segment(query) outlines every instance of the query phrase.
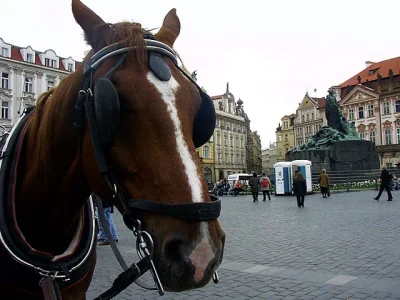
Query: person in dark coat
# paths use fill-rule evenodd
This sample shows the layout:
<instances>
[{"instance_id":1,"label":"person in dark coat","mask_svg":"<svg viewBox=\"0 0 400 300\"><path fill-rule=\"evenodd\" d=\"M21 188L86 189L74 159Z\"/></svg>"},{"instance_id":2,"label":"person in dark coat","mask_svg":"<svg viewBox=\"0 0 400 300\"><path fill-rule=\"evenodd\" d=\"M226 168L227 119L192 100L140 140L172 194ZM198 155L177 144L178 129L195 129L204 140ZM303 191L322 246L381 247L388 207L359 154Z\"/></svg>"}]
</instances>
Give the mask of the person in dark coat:
<instances>
[{"instance_id":1,"label":"person in dark coat","mask_svg":"<svg viewBox=\"0 0 400 300\"><path fill-rule=\"evenodd\" d=\"M258 202L258 192L260 184L260 181L257 175L258 174L254 172L252 177L249 180L249 186L251 187L251 191L253 196L253 202Z\"/></svg>"},{"instance_id":2,"label":"person in dark coat","mask_svg":"<svg viewBox=\"0 0 400 300\"><path fill-rule=\"evenodd\" d=\"M387 169L386 165L382 165L381 169L382 169L381 175L380 178L381 182L379 191L378 195L374 198L374 200L379 201L380 196L381 196L384 189L385 189L388 195L388 200L386 201L392 201L393 198L390 189L389 184L391 180L391 177Z\"/></svg>"},{"instance_id":3,"label":"person in dark coat","mask_svg":"<svg viewBox=\"0 0 400 300\"><path fill-rule=\"evenodd\" d=\"M306 182L301 172L298 172L293 182L293 191L296 196L297 200L298 207L304 207L304 201L307 190L307 187Z\"/></svg>"}]
</instances>

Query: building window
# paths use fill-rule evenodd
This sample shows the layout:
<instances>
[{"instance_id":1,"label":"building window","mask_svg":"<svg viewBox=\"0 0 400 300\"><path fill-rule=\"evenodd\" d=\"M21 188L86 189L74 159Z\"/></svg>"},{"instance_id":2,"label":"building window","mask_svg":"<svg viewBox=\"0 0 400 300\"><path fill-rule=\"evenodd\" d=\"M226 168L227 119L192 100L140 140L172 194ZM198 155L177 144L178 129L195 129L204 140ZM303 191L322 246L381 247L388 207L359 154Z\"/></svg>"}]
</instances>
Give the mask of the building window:
<instances>
[{"instance_id":1,"label":"building window","mask_svg":"<svg viewBox=\"0 0 400 300\"><path fill-rule=\"evenodd\" d=\"M68 62L67 69L70 73L71 72L73 71L73 64L69 63Z\"/></svg>"},{"instance_id":2,"label":"building window","mask_svg":"<svg viewBox=\"0 0 400 300\"><path fill-rule=\"evenodd\" d=\"M221 145L221 141L219 133L217 136L217 145Z\"/></svg>"},{"instance_id":3,"label":"building window","mask_svg":"<svg viewBox=\"0 0 400 300\"><path fill-rule=\"evenodd\" d=\"M397 143L400 144L400 128L398 128L396 129L397 133Z\"/></svg>"},{"instance_id":4,"label":"building window","mask_svg":"<svg viewBox=\"0 0 400 300\"><path fill-rule=\"evenodd\" d=\"M49 90L53 88L54 88L54 81L47 81L47 90Z\"/></svg>"},{"instance_id":5,"label":"building window","mask_svg":"<svg viewBox=\"0 0 400 300\"><path fill-rule=\"evenodd\" d=\"M283 141L282 140L282 136L280 134L278 137L279 142Z\"/></svg>"},{"instance_id":6,"label":"building window","mask_svg":"<svg viewBox=\"0 0 400 300\"><path fill-rule=\"evenodd\" d=\"M26 61L30 63L34 62L33 61L33 55L28 53L27 56L27 57Z\"/></svg>"},{"instance_id":7,"label":"building window","mask_svg":"<svg viewBox=\"0 0 400 300\"><path fill-rule=\"evenodd\" d=\"M233 165L234 161L234 155L235 154L231 153L231 162Z\"/></svg>"},{"instance_id":8,"label":"building window","mask_svg":"<svg viewBox=\"0 0 400 300\"><path fill-rule=\"evenodd\" d=\"M25 88L24 86L25 90L23 91L27 92L32 93L32 83L33 81L31 77L26 77L25 80Z\"/></svg>"},{"instance_id":9,"label":"building window","mask_svg":"<svg viewBox=\"0 0 400 300\"><path fill-rule=\"evenodd\" d=\"M235 141L236 147L237 148L239 148L239 139L240 138L236 137L236 143Z\"/></svg>"},{"instance_id":10,"label":"building window","mask_svg":"<svg viewBox=\"0 0 400 300\"><path fill-rule=\"evenodd\" d=\"M6 89L10 88L9 87L9 74L7 73L2 73L1 78L1 88Z\"/></svg>"},{"instance_id":11,"label":"building window","mask_svg":"<svg viewBox=\"0 0 400 300\"><path fill-rule=\"evenodd\" d=\"M1 118L4 119L8 119L9 105L10 104L6 101L2 101L2 105Z\"/></svg>"},{"instance_id":12,"label":"building window","mask_svg":"<svg viewBox=\"0 0 400 300\"><path fill-rule=\"evenodd\" d=\"M370 141L375 143L376 141L375 131L371 131L370 134Z\"/></svg>"},{"instance_id":13,"label":"building window","mask_svg":"<svg viewBox=\"0 0 400 300\"><path fill-rule=\"evenodd\" d=\"M230 146L234 147L233 146L233 138L234 137L230 136Z\"/></svg>"},{"instance_id":14,"label":"building window","mask_svg":"<svg viewBox=\"0 0 400 300\"><path fill-rule=\"evenodd\" d=\"M224 135L224 145L227 146L228 146L227 137L228 136Z\"/></svg>"},{"instance_id":15,"label":"building window","mask_svg":"<svg viewBox=\"0 0 400 300\"><path fill-rule=\"evenodd\" d=\"M302 115L301 118L301 122L304 122L304 115Z\"/></svg>"},{"instance_id":16,"label":"building window","mask_svg":"<svg viewBox=\"0 0 400 300\"><path fill-rule=\"evenodd\" d=\"M396 113L400 113L400 100L396 100L395 103L395 107Z\"/></svg>"},{"instance_id":17,"label":"building window","mask_svg":"<svg viewBox=\"0 0 400 300\"><path fill-rule=\"evenodd\" d=\"M56 68L56 60L47 58L45 58L45 66L49 67Z\"/></svg>"},{"instance_id":18,"label":"building window","mask_svg":"<svg viewBox=\"0 0 400 300\"><path fill-rule=\"evenodd\" d=\"M288 136L289 135L285 134L285 139L286 143L288 140Z\"/></svg>"},{"instance_id":19,"label":"building window","mask_svg":"<svg viewBox=\"0 0 400 300\"><path fill-rule=\"evenodd\" d=\"M312 122L314 119L314 112L312 112L311 116Z\"/></svg>"},{"instance_id":20,"label":"building window","mask_svg":"<svg viewBox=\"0 0 400 300\"><path fill-rule=\"evenodd\" d=\"M359 107L358 110L359 116L357 117L361 118L364 118L364 107Z\"/></svg>"},{"instance_id":21,"label":"building window","mask_svg":"<svg viewBox=\"0 0 400 300\"><path fill-rule=\"evenodd\" d=\"M310 117L308 113L306 116L307 121L310 121L310 118L308 117Z\"/></svg>"},{"instance_id":22,"label":"building window","mask_svg":"<svg viewBox=\"0 0 400 300\"><path fill-rule=\"evenodd\" d=\"M349 111L349 120L354 120L354 108L350 108Z\"/></svg>"},{"instance_id":23,"label":"building window","mask_svg":"<svg viewBox=\"0 0 400 300\"><path fill-rule=\"evenodd\" d=\"M4 57L8 57L8 48L6 48L2 47L1 55Z\"/></svg>"},{"instance_id":24,"label":"building window","mask_svg":"<svg viewBox=\"0 0 400 300\"><path fill-rule=\"evenodd\" d=\"M390 114L390 107L388 102L384 102L383 105L383 114Z\"/></svg>"},{"instance_id":25,"label":"building window","mask_svg":"<svg viewBox=\"0 0 400 300\"><path fill-rule=\"evenodd\" d=\"M371 104L369 105L368 106L368 117L373 117L374 115L374 106L375 105Z\"/></svg>"},{"instance_id":26,"label":"building window","mask_svg":"<svg viewBox=\"0 0 400 300\"><path fill-rule=\"evenodd\" d=\"M359 133L359 135L360 139L365 140L365 133Z\"/></svg>"},{"instance_id":27,"label":"building window","mask_svg":"<svg viewBox=\"0 0 400 300\"><path fill-rule=\"evenodd\" d=\"M203 158L209 158L210 153L209 146L205 145L203 148Z\"/></svg>"},{"instance_id":28,"label":"building window","mask_svg":"<svg viewBox=\"0 0 400 300\"><path fill-rule=\"evenodd\" d=\"M385 139L386 145L391 145L392 143L392 134L390 129L385 129Z\"/></svg>"}]
</instances>

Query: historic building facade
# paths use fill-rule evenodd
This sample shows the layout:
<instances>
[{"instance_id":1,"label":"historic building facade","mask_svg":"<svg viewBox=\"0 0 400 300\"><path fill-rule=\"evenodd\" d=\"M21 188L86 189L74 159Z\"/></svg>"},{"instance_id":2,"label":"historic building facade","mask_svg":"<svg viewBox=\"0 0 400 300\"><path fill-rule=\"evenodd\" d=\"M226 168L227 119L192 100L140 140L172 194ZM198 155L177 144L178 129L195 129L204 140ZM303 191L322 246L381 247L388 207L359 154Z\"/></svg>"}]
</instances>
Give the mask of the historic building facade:
<instances>
[{"instance_id":1,"label":"historic building facade","mask_svg":"<svg viewBox=\"0 0 400 300\"><path fill-rule=\"evenodd\" d=\"M227 88L225 94L211 97L213 101L217 116L216 127L213 134L214 148L214 165L216 180L227 178L229 174L240 173L247 173L247 163L246 150L248 131L245 121L245 114L243 108L243 101L241 100L236 101L234 96L229 90L229 84L227 84Z\"/></svg>"},{"instance_id":2,"label":"historic building facade","mask_svg":"<svg viewBox=\"0 0 400 300\"><path fill-rule=\"evenodd\" d=\"M280 161L285 161L286 152L295 146L294 129L294 122L296 115L292 114L290 115L286 115L280 119L281 121L276 129L276 151L277 155L276 157L277 161L282 162Z\"/></svg>"},{"instance_id":3,"label":"historic building facade","mask_svg":"<svg viewBox=\"0 0 400 300\"><path fill-rule=\"evenodd\" d=\"M337 86L332 87L335 91L343 114L348 120L354 122L358 132L361 138L374 142L382 163L387 164L389 168L394 166L400 162L400 57L390 59L376 63L368 61L366 63L366 68L341 84Z\"/></svg>"},{"instance_id":4,"label":"historic building facade","mask_svg":"<svg viewBox=\"0 0 400 300\"><path fill-rule=\"evenodd\" d=\"M73 60L71 57L67 58L60 57L52 50L48 50L41 52L33 49L29 46L25 48L6 43L0 37L0 98L1 106L0 125L5 127L8 131L13 126L25 107L35 105L37 99L40 94L58 85L60 81L78 68L80 62Z\"/></svg>"},{"instance_id":5,"label":"historic building facade","mask_svg":"<svg viewBox=\"0 0 400 300\"><path fill-rule=\"evenodd\" d=\"M263 149L262 152L262 166L263 172L264 172L269 176L271 176L274 172L274 165L277 161L277 152L276 143L274 142L275 143L270 143L269 148Z\"/></svg>"},{"instance_id":6,"label":"historic building facade","mask_svg":"<svg viewBox=\"0 0 400 300\"><path fill-rule=\"evenodd\" d=\"M323 126L327 124L325 115L324 110L319 109L326 106L326 98L319 98L311 97L307 92L296 111L296 116L294 120L294 125L293 125L295 141L295 146L299 146L303 144Z\"/></svg>"},{"instance_id":7,"label":"historic building facade","mask_svg":"<svg viewBox=\"0 0 400 300\"><path fill-rule=\"evenodd\" d=\"M250 160L250 168L248 169L250 172L253 171L257 173L257 174L261 174L262 172L262 160L261 141L260 136L257 131L251 131L250 135L252 138L252 156L247 159Z\"/></svg>"}]
</instances>

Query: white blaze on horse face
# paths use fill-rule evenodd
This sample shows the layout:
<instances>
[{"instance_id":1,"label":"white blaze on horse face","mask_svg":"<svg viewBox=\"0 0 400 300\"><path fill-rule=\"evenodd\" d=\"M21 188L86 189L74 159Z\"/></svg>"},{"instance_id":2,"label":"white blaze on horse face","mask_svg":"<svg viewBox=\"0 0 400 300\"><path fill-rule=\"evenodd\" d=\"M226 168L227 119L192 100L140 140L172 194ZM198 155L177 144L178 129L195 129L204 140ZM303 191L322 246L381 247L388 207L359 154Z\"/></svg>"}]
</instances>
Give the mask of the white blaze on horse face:
<instances>
[{"instance_id":1,"label":"white blaze on horse face","mask_svg":"<svg viewBox=\"0 0 400 300\"><path fill-rule=\"evenodd\" d=\"M149 82L155 86L161 95L161 97L167 107L168 115L169 113L175 129L175 134L177 149L182 161L187 177L189 185L191 189L192 199L193 202L202 202L202 193L201 184L196 165L191 155L188 147L184 139L180 119L179 120L176 104L176 99L175 94L179 87L178 83L172 75L169 81L160 81L151 71L146 75Z\"/></svg>"}]
</instances>

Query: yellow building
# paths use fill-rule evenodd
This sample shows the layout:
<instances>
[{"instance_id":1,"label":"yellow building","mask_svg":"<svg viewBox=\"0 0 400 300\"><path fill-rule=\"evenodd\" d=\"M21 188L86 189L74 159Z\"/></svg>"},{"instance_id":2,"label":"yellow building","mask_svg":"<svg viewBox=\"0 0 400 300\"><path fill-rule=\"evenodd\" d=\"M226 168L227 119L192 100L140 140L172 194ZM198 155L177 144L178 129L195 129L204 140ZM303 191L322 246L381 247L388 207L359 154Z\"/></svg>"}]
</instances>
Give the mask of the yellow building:
<instances>
[{"instance_id":1,"label":"yellow building","mask_svg":"<svg viewBox=\"0 0 400 300\"><path fill-rule=\"evenodd\" d=\"M196 149L197 152L200 159L204 175L207 181L211 181L215 182L217 179L213 173L214 167L214 148L213 137L211 137L209 141L204 145Z\"/></svg>"},{"instance_id":2,"label":"yellow building","mask_svg":"<svg viewBox=\"0 0 400 300\"><path fill-rule=\"evenodd\" d=\"M286 115L281 118L281 122L276 130L276 142L277 160L278 162L285 161L285 156L287 151L295 146L294 130L293 128L294 124L294 120L296 116L294 113L290 115Z\"/></svg>"}]
</instances>

